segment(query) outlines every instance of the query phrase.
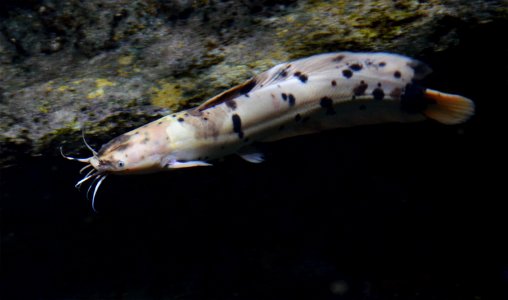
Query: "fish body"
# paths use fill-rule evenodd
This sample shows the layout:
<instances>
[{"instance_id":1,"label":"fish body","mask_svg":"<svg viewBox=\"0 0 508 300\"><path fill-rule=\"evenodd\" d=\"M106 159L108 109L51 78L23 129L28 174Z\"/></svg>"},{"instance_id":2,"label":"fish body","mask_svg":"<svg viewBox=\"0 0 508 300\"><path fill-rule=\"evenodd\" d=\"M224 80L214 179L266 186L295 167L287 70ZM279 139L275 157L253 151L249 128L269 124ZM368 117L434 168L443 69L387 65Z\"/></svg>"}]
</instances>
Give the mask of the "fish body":
<instances>
[{"instance_id":1,"label":"fish body","mask_svg":"<svg viewBox=\"0 0 508 300\"><path fill-rule=\"evenodd\" d=\"M119 174L140 173L199 166L208 166L210 161L236 152L247 160L253 162L260 162L263 158L249 146L255 142L267 142L334 128L393 122L415 122L429 118L445 124L456 124L466 121L474 112L474 105L472 101L462 96L447 94L418 86L415 82L428 74L431 70L424 64L411 58L395 54L383 53L366 53L338 52L317 55L278 65L221 94L210 99L197 107L169 115L117 137L101 147L100 151L89 158L79 160L90 164L97 171L89 173L80 183L86 179L112 173Z\"/></svg>"}]
</instances>

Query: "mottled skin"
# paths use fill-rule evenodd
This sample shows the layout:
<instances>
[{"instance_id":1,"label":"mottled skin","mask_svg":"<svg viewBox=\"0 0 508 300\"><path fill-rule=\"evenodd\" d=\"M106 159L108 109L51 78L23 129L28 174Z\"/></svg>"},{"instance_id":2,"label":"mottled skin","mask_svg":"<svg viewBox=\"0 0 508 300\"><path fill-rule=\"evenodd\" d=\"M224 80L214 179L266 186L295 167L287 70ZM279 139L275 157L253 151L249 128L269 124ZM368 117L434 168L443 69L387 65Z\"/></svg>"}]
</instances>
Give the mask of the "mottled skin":
<instances>
[{"instance_id":1,"label":"mottled skin","mask_svg":"<svg viewBox=\"0 0 508 300\"><path fill-rule=\"evenodd\" d=\"M90 162L97 171L104 173L139 173L186 167L209 165L208 161L230 154L245 151L250 143L271 141L293 136L311 133L333 128L390 122L409 122L425 120L425 110L435 104L433 100L425 98L425 90L412 85L412 81L426 75L430 69L417 61L403 56L384 53L359 53L341 52L318 55L288 63L280 64L240 85L209 100L198 107L167 116L120 136L103 146L97 155L91 158ZM459 116L448 123L458 123L465 120L466 116Z\"/></svg>"}]
</instances>

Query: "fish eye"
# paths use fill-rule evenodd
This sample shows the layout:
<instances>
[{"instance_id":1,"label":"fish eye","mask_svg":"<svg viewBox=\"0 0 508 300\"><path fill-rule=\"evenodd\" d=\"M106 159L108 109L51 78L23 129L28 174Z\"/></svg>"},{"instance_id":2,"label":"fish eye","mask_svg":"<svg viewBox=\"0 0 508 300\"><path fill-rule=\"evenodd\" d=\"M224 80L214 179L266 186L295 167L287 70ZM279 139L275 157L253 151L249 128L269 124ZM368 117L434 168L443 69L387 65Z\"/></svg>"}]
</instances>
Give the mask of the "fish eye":
<instances>
[{"instance_id":1,"label":"fish eye","mask_svg":"<svg viewBox=\"0 0 508 300\"><path fill-rule=\"evenodd\" d=\"M118 167L123 168L125 165L126 164L122 161L119 161L118 163Z\"/></svg>"}]
</instances>

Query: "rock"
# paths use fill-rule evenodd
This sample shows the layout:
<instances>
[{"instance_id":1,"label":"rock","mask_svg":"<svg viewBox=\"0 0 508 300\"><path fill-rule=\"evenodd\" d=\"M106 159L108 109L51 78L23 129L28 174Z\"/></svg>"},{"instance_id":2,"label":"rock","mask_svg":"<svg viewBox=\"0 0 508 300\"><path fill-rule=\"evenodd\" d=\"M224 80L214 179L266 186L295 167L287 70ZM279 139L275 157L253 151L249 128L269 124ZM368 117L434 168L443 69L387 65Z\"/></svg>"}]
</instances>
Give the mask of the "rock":
<instances>
[{"instance_id":1,"label":"rock","mask_svg":"<svg viewBox=\"0 0 508 300\"><path fill-rule=\"evenodd\" d=\"M9 64L13 59L16 53L16 50L12 42L9 42L5 36L1 33L0 34L0 64Z\"/></svg>"},{"instance_id":2,"label":"rock","mask_svg":"<svg viewBox=\"0 0 508 300\"><path fill-rule=\"evenodd\" d=\"M343 50L390 51L421 58L451 51L461 43L461 30L471 30L487 23L506 24L508 12L504 1L297 1L132 1L64 1L47 0L3 3L0 28L0 166L13 162L23 153L30 155L45 154L56 155L59 144L74 153L84 149L79 131L86 127L87 136L97 145L122 132L168 113L196 104L280 62L322 52Z\"/></svg>"}]
</instances>

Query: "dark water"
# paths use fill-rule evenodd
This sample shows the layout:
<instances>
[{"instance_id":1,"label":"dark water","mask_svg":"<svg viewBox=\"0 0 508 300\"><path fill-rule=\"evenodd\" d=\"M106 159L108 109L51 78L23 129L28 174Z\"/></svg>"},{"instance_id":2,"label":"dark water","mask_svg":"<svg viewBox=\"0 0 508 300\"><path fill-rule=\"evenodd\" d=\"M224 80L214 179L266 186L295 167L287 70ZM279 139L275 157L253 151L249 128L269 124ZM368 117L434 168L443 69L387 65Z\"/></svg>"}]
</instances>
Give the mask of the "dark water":
<instances>
[{"instance_id":1,"label":"dark water","mask_svg":"<svg viewBox=\"0 0 508 300\"><path fill-rule=\"evenodd\" d=\"M486 48L482 46L502 32L487 27L469 34L455 52L425 57L436 73L426 82L432 87L469 96L477 102L478 116L465 125L452 127L431 123L385 125L340 130L263 145L268 158L265 164L252 165L232 156L214 167L141 176L109 177L99 191L95 214L83 194L73 188L81 165L55 157L26 158L17 166L0 170L1 198L1 299L507 299L508 265L506 239L506 196L499 187L505 185L505 157L499 147L504 110L506 98L506 63L500 65L497 58L504 59L507 48Z\"/></svg>"}]
</instances>

